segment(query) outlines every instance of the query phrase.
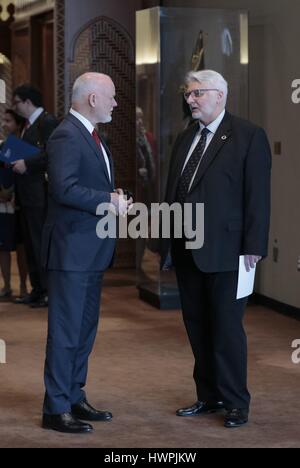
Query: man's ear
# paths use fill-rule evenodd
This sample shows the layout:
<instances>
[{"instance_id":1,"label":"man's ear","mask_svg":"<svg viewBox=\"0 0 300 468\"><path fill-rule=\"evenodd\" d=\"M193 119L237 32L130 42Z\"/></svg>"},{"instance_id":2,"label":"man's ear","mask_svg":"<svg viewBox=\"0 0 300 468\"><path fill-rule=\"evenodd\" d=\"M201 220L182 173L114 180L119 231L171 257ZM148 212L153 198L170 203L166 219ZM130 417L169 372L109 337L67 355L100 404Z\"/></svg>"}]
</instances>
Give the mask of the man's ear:
<instances>
[{"instance_id":1,"label":"man's ear","mask_svg":"<svg viewBox=\"0 0 300 468\"><path fill-rule=\"evenodd\" d=\"M217 95L218 97L218 103L222 101L224 96L224 92L220 90L220 92L219 90Z\"/></svg>"},{"instance_id":2,"label":"man's ear","mask_svg":"<svg viewBox=\"0 0 300 468\"><path fill-rule=\"evenodd\" d=\"M95 108L96 104L96 96L93 92L93 94L90 94L89 97L89 103L91 107Z\"/></svg>"}]
</instances>

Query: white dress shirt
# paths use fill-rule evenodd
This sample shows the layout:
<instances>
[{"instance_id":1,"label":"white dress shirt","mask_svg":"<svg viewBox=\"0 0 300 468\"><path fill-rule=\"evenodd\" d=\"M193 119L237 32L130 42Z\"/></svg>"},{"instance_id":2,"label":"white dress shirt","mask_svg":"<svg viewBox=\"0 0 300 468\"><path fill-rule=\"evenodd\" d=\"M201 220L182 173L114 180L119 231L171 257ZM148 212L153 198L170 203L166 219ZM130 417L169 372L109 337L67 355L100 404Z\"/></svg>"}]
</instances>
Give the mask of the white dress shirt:
<instances>
[{"instance_id":1,"label":"white dress shirt","mask_svg":"<svg viewBox=\"0 0 300 468\"><path fill-rule=\"evenodd\" d=\"M44 111L44 108L42 107L38 107L28 119L29 124L30 126L34 124L35 122L40 116Z\"/></svg>"},{"instance_id":2,"label":"white dress shirt","mask_svg":"<svg viewBox=\"0 0 300 468\"><path fill-rule=\"evenodd\" d=\"M211 132L207 134L207 136L206 145L203 154L204 155L216 132L223 119L225 114L225 110L223 110L215 120L209 124L206 128ZM200 122L199 123L199 130L196 135L191 146L184 165L182 172L182 174L189 160L200 140L202 131L205 127L205 125ZM200 165L201 161L202 160L200 160L190 184L189 189L190 190L192 186Z\"/></svg>"},{"instance_id":3,"label":"white dress shirt","mask_svg":"<svg viewBox=\"0 0 300 468\"><path fill-rule=\"evenodd\" d=\"M71 116L72 115L80 121L85 127L91 135L95 129L95 128L89 120L84 117L84 116L73 109L71 107L70 112ZM103 155L107 169L109 176L110 182L111 180L111 171L110 167L109 158L104 147L101 142L100 142Z\"/></svg>"}]
</instances>

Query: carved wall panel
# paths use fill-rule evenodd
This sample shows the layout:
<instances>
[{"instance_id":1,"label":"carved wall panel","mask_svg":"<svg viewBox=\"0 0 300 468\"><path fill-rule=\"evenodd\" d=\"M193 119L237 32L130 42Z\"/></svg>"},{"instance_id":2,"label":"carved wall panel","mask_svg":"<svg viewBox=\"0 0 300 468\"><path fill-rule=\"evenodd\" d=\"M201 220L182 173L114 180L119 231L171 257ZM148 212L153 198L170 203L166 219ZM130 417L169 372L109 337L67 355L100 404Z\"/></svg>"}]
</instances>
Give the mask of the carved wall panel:
<instances>
[{"instance_id":1,"label":"carved wall panel","mask_svg":"<svg viewBox=\"0 0 300 468\"><path fill-rule=\"evenodd\" d=\"M65 96L66 92L65 85L65 70L66 66L65 47L65 4L64 0L56 0L55 5L54 16L55 20L54 24L55 26L55 57L55 103L56 115L60 118L64 117L65 111Z\"/></svg>"}]
</instances>

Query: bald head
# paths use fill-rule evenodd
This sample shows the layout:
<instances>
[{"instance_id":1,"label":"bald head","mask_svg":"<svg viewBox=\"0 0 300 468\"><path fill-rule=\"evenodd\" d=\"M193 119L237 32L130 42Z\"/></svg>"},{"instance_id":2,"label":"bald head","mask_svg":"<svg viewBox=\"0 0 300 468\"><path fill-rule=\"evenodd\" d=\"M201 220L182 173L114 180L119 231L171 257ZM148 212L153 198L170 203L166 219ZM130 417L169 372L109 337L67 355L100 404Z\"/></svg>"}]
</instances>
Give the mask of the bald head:
<instances>
[{"instance_id":1,"label":"bald head","mask_svg":"<svg viewBox=\"0 0 300 468\"><path fill-rule=\"evenodd\" d=\"M111 78L107 75L99 73L89 72L78 77L75 82L73 87L72 96L72 104L82 102L87 99L90 94L94 93L101 88L106 85L112 82Z\"/></svg>"},{"instance_id":2,"label":"bald head","mask_svg":"<svg viewBox=\"0 0 300 468\"><path fill-rule=\"evenodd\" d=\"M115 87L111 78L107 75L99 73L89 72L80 76L74 83L72 94L72 108L91 121L94 126L98 123L106 123L112 121L112 111L117 105L115 98Z\"/></svg>"}]
</instances>

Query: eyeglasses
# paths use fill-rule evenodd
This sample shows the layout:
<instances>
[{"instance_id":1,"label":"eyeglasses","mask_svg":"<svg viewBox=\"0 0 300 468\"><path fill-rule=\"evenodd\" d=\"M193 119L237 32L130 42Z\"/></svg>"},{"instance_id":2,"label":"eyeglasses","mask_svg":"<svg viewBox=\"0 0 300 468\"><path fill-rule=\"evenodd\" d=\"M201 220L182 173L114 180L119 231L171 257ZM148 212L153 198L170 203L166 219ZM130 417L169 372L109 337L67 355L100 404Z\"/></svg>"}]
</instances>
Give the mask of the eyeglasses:
<instances>
[{"instance_id":1,"label":"eyeglasses","mask_svg":"<svg viewBox=\"0 0 300 468\"><path fill-rule=\"evenodd\" d=\"M189 92L184 92L183 95L186 101L188 100L191 95L194 98L198 98L203 97L206 92L211 91L219 91L219 89L207 89L201 88L203 89L195 89Z\"/></svg>"}]
</instances>

